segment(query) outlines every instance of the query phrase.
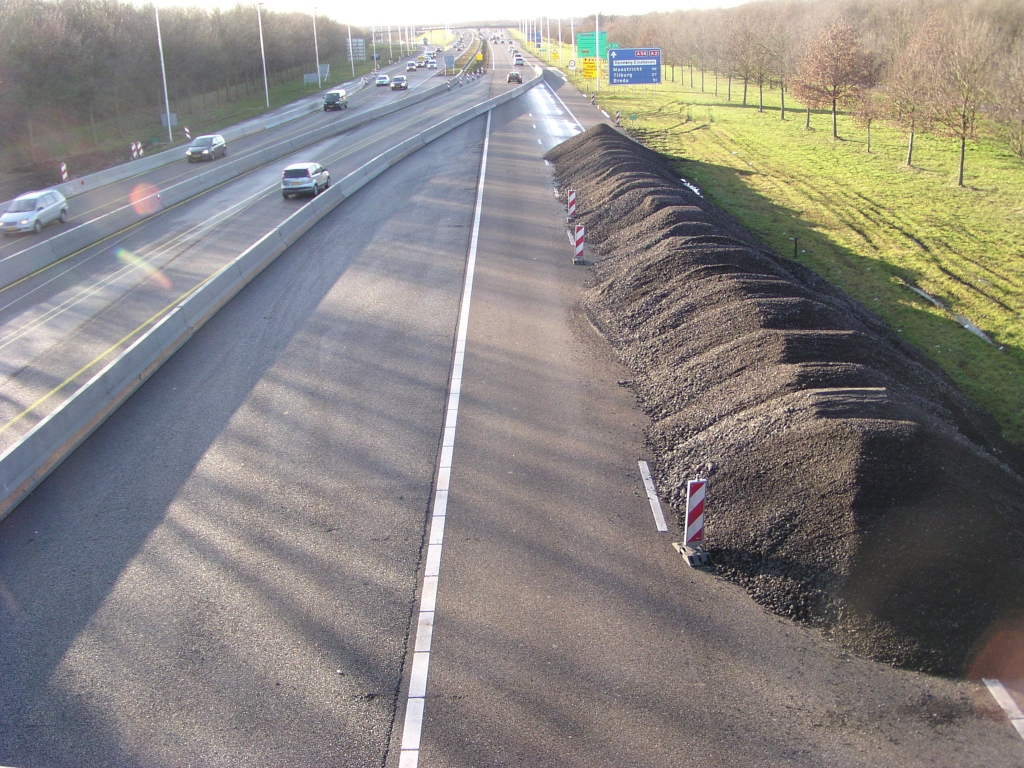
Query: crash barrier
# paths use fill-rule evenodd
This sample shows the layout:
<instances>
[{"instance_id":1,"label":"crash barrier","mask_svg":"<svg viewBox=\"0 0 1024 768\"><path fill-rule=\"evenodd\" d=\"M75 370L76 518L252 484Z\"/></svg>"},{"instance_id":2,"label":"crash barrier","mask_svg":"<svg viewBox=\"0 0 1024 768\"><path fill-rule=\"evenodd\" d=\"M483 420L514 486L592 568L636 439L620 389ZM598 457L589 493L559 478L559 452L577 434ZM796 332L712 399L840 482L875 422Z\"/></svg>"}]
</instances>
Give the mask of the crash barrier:
<instances>
[{"instance_id":1,"label":"crash barrier","mask_svg":"<svg viewBox=\"0 0 1024 768\"><path fill-rule=\"evenodd\" d=\"M63 183L52 187L69 199L85 193L153 170L177 162L183 158L183 146L175 146L158 153L75 179L67 180L66 175ZM321 108L321 101L316 100L268 117L254 119L225 129L219 132L229 142L236 141L301 118ZM363 90L365 85L360 84L349 90L350 96ZM0 209L5 209L11 201L0 203ZM349 87L348 83L338 87Z\"/></svg>"},{"instance_id":2,"label":"crash barrier","mask_svg":"<svg viewBox=\"0 0 1024 768\"><path fill-rule=\"evenodd\" d=\"M240 158L213 164L209 170L158 191L158 204L146 205L144 199L138 207L130 204L78 226L66 230L50 238L0 260L0 286L6 287L82 249L100 241L164 209L207 191L234 178L301 149L418 103L447 90L446 84L439 84L391 103L333 122ZM186 162L180 154L175 160Z\"/></svg>"},{"instance_id":3,"label":"crash barrier","mask_svg":"<svg viewBox=\"0 0 1024 768\"><path fill-rule=\"evenodd\" d=\"M41 421L17 443L0 456L0 520L4 517L76 448L212 316L313 225L364 185L423 146L496 107L520 96L542 80L539 75L526 83L445 120L383 153L333 184L211 277L64 403Z\"/></svg>"}]
</instances>

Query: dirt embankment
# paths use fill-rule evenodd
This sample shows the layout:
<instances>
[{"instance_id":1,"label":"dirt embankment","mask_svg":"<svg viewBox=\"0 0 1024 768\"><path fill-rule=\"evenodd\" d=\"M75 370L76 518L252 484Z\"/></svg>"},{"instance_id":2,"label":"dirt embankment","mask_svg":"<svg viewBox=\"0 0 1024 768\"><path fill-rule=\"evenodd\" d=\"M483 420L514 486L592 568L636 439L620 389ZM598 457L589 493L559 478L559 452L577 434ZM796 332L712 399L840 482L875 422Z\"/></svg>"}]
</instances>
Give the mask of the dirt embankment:
<instances>
[{"instance_id":1,"label":"dirt embankment","mask_svg":"<svg viewBox=\"0 0 1024 768\"><path fill-rule=\"evenodd\" d=\"M742 585L756 601L775 613L810 623L866 656L903 666L943 674L993 674L1012 661L991 650L1024 616L1024 488L1019 453L1000 439L997 425L968 401L943 372L854 300L801 265L766 251L730 219L685 186L663 157L600 125L550 151L559 190L577 189L588 242L600 254L586 304L592 318L634 374L631 386L652 421L648 434L661 493L678 517L685 506L685 481L709 477L707 542L717 573Z\"/></svg>"}]
</instances>

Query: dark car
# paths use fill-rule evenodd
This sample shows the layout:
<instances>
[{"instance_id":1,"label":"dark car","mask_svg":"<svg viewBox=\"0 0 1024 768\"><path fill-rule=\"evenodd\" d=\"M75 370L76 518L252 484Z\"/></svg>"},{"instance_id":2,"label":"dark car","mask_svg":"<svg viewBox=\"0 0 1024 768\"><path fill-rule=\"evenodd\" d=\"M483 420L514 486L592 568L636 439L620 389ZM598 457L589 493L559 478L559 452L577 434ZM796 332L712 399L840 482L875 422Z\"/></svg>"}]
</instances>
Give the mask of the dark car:
<instances>
[{"instance_id":1,"label":"dark car","mask_svg":"<svg viewBox=\"0 0 1024 768\"><path fill-rule=\"evenodd\" d=\"M390 86L392 90L408 90L408 81L406 76L402 75L397 75L392 78Z\"/></svg>"},{"instance_id":2,"label":"dark car","mask_svg":"<svg viewBox=\"0 0 1024 768\"><path fill-rule=\"evenodd\" d=\"M202 160L215 160L219 153L222 157L226 155L226 142L222 135L206 135L195 138L187 149L185 154L188 161L191 162Z\"/></svg>"},{"instance_id":3,"label":"dark car","mask_svg":"<svg viewBox=\"0 0 1024 768\"><path fill-rule=\"evenodd\" d=\"M346 91L340 89L329 91L323 96L323 108L325 112L329 110L339 110L347 108L348 104Z\"/></svg>"},{"instance_id":4,"label":"dark car","mask_svg":"<svg viewBox=\"0 0 1024 768\"><path fill-rule=\"evenodd\" d=\"M508 73L507 78L507 83L522 83L523 81L522 74L517 71L513 71Z\"/></svg>"}]
</instances>

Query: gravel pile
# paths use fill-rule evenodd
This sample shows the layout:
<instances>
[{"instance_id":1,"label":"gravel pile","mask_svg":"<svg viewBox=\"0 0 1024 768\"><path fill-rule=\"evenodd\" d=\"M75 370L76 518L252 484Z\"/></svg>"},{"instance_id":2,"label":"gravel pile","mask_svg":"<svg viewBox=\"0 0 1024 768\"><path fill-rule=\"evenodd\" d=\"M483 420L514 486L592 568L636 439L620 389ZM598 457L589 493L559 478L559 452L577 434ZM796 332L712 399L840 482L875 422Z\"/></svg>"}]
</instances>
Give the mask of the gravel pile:
<instances>
[{"instance_id":1,"label":"gravel pile","mask_svg":"<svg viewBox=\"0 0 1024 768\"><path fill-rule=\"evenodd\" d=\"M874 659L933 673L965 675L988 636L1024 611L1024 475L1019 451L1001 441L996 423L969 402L944 373L857 302L801 265L767 251L730 219L682 183L665 158L600 125L550 151L560 194L576 188L589 252L599 254L586 304L592 320L634 374L629 384L653 422L647 434L661 496L681 520L687 479L709 478L706 541L717 573L742 585L757 602L773 612L817 626L849 648Z\"/></svg>"}]
</instances>

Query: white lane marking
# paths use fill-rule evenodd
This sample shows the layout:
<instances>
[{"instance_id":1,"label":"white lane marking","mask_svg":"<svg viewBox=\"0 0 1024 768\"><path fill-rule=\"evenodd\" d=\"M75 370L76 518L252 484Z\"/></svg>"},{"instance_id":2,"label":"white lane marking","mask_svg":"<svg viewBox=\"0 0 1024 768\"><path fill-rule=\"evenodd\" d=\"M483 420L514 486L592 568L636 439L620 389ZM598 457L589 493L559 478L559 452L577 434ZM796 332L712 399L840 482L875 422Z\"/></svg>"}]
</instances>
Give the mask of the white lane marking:
<instances>
[{"instance_id":1,"label":"white lane marking","mask_svg":"<svg viewBox=\"0 0 1024 768\"><path fill-rule=\"evenodd\" d=\"M649 467L646 461L641 460L638 462L640 471L657 528L658 532L667 532L668 528L666 522Z\"/></svg>"},{"instance_id":2,"label":"white lane marking","mask_svg":"<svg viewBox=\"0 0 1024 768\"><path fill-rule=\"evenodd\" d=\"M983 678L983 681L997 702L1007 714L1011 723L1021 737L1024 738L1024 714L1007 691L999 680Z\"/></svg>"},{"instance_id":3,"label":"white lane marking","mask_svg":"<svg viewBox=\"0 0 1024 768\"><path fill-rule=\"evenodd\" d=\"M561 105L574 121L581 131L585 130L580 122L552 88L545 83L544 86L550 93Z\"/></svg>"},{"instance_id":4,"label":"white lane marking","mask_svg":"<svg viewBox=\"0 0 1024 768\"><path fill-rule=\"evenodd\" d=\"M492 113L488 110L484 145L476 199L472 234L467 264L450 379L448 405L445 418L441 452L432 511L421 600L414 649L410 685L403 728L399 768L417 768L419 757L436 602L437 590L456 430L456 426L467 340L471 299L479 235Z\"/></svg>"}]
</instances>

